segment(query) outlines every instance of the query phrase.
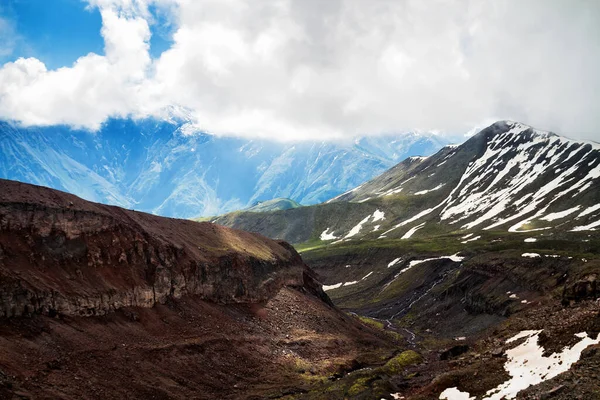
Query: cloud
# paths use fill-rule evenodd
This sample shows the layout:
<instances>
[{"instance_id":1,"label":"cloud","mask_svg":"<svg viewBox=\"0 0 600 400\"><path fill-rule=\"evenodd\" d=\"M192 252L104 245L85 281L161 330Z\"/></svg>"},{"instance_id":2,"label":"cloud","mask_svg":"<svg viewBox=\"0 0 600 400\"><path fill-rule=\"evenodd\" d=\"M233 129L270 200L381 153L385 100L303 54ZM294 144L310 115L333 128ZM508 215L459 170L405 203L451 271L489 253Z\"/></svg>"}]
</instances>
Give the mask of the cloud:
<instances>
[{"instance_id":1,"label":"cloud","mask_svg":"<svg viewBox=\"0 0 600 400\"><path fill-rule=\"evenodd\" d=\"M118 116L135 115L139 107L140 89L146 81L151 62L148 52L150 33L149 26L144 18L121 16L116 9L104 8L101 12L103 24L102 32L105 42L105 57L92 53L78 59L72 67L49 71L42 62L34 58L21 58L16 61L5 64L0 71L0 113L3 118L21 121L27 125L69 124L78 127L97 129L108 116Z\"/></svg>"},{"instance_id":2,"label":"cloud","mask_svg":"<svg viewBox=\"0 0 600 400\"><path fill-rule=\"evenodd\" d=\"M37 59L21 59L0 68L0 117L18 120L25 124L64 123L96 129L108 116L161 116L172 105L189 110L198 128L217 134L284 139L332 138L416 129L463 133L491 118L509 118L574 137L599 140L600 104L600 25L600 3L593 1L501 0L490 2L471 0L394 1L331 0L324 2L318 0L255 2L244 0L89 0L90 7L99 7L102 16L106 55L86 54L71 67L48 72ZM153 17L149 6L168 11L175 27L172 46L154 61L149 57L149 41Z\"/></svg>"}]
</instances>

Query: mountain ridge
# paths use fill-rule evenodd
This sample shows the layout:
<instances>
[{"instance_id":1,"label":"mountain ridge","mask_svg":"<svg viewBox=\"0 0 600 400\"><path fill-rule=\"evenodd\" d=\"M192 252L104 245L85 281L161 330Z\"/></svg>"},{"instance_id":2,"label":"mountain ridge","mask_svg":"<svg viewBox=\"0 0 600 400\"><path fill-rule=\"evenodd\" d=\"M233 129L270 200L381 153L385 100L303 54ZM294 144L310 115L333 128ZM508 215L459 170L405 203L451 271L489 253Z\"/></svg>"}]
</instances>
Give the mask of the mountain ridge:
<instances>
[{"instance_id":1,"label":"mountain ridge","mask_svg":"<svg viewBox=\"0 0 600 400\"><path fill-rule=\"evenodd\" d=\"M362 138L347 143L315 142L288 143L214 136L189 128L185 118L176 118L168 121L111 119L96 133L74 130L65 126L23 128L7 122L0 122L0 146L3 156L0 160L0 177L36 184L74 193L89 200L133 208L161 215L186 218L219 214L248 207L257 202L285 196L303 204L319 203L377 175L405 156L415 154L430 154L445 143L443 138L430 134L405 133Z\"/></svg>"},{"instance_id":2,"label":"mountain ridge","mask_svg":"<svg viewBox=\"0 0 600 400\"><path fill-rule=\"evenodd\" d=\"M85 201L67 193L11 181L0 180L1 258L11 258L10 266L0 261L0 274L3 278L0 287L0 317L13 317L35 313L73 315L102 315L123 307L151 307L168 299L194 295L219 303L265 302L283 286L307 286L319 293L317 284L311 284L311 274L292 247L283 242L274 242L263 237L206 223L170 219Z\"/></svg>"},{"instance_id":3,"label":"mountain ridge","mask_svg":"<svg viewBox=\"0 0 600 400\"><path fill-rule=\"evenodd\" d=\"M595 189L600 181L600 145L583 141L576 141L551 133L536 130L526 125L509 121L499 121L478 133L461 145L445 147L430 157L409 157L377 177L326 202L314 207L332 210L334 205L348 212L344 218L325 216L316 220L306 217L309 213L316 213L310 209L262 215L270 221L271 228L263 231L268 236L280 238L289 237L273 228L282 224L277 221L284 219L290 224L291 215L304 215L309 226L301 237L295 236L292 241L296 243L325 236L331 241L367 238L409 238L415 235L428 235L433 230L475 232L481 229L537 232L568 229L584 231L600 226L600 193ZM215 219L217 223L260 231L250 215L238 214L235 219L222 217ZM374 212L384 213L383 217L376 220ZM564 220L569 215L576 217L571 220Z\"/></svg>"}]
</instances>

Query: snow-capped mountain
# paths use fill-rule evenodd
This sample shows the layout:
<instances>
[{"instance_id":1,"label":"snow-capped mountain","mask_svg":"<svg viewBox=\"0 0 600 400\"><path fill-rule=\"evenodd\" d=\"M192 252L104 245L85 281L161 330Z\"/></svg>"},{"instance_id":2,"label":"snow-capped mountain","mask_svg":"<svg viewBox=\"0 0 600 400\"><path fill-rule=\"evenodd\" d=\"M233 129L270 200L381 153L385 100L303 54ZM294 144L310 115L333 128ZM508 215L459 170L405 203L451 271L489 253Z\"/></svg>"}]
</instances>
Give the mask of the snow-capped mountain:
<instances>
[{"instance_id":1,"label":"snow-capped mountain","mask_svg":"<svg viewBox=\"0 0 600 400\"><path fill-rule=\"evenodd\" d=\"M576 141L547 132L540 131L523 124L507 121L494 124L481 132L462 146L445 148L432 157L411 158L365 185L332 201L365 201L401 193L412 197L428 195L432 207L423 208L420 212L400 221L382 235L384 236L397 230L404 232L408 228L425 227L427 221L444 223L462 230L481 229L485 230L506 229L511 232L540 231L568 225L571 229L580 231L592 229L600 225L600 143Z\"/></svg>"},{"instance_id":2,"label":"snow-capped mountain","mask_svg":"<svg viewBox=\"0 0 600 400\"><path fill-rule=\"evenodd\" d=\"M69 192L89 200L117 205L167 216L188 217L219 214L250 206L258 202L283 197L305 204L315 204L337 195L377 175L407 156L432 154L446 143L433 134L409 133L357 139L346 143L312 142L287 143L219 137L195 131L190 123L180 116L164 121L119 119L109 120L99 132L76 131L65 126L22 128L7 122L0 122L0 177L49 187Z\"/></svg>"},{"instance_id":3,"label":"snow-capped mountain","mask_svg":"<svg viewBox=\"0 0 600 400\"><path fill-rule=\"evenodd\" d=\"M329 211L311 211L323 217L315 219L312 228L304 230L304 236L294 238L297 242L317 237L323 240L354 240L358 238L408 238L440 232L491 230L502 230L512 232L530 232L562 230L587 231L600 227L600 145L593 142L574 141L551 133L539 131L523 124L502 120L490 126L459 146L447 146L431 157L410 157L376 178L318 206ZM235 222L223 220L228 225L244 228L243 216L237 216ZM287 213L297 215L312 212L308 210L296 210ZM265 231L269 236L287 238L277 232ZM271 226L280 226L274 221L270 221ZM339 218L339 213L343 213L346 218Z\"/></svg>"}]
</instances>

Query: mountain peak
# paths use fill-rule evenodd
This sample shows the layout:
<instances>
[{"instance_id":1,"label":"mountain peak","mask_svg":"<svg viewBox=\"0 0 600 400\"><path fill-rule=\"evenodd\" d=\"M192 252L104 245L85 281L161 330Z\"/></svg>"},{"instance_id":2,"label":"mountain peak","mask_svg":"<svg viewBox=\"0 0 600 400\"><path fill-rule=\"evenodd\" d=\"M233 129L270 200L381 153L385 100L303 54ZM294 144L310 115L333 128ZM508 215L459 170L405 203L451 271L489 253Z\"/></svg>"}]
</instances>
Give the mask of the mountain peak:
<instances>
[{"instance_id":1,"label":"mountain peak","mask_svg":"<svg viewBox=\"0 0 600 400\"><path fill-rule=\"evenodd\" d=\"M443 230L506 230L510 232L565 231L588 231L600 228L600 213L598 189L600 182L600 145L573 140L548 132L538 130L528 125L511 121L497 121L458 147L445 147L434 155L423 159L411 156L378 177L333 199L329 203L347 203L347 209L357 210L354 218L325 219L312 233L309 228L302 237L287 237L284 232L267 232L267 236L280 237L294 241L306 240L324 231L346 240L355 240L357 235L348 235L359 227L371 238L408 238L418 230L424 232L428 229ZM374 223L362 229L376 209L385 213L385 221ZM270 221L270 227L287 226L292 222L281 223Z\"/></svg>"}]
</instances>

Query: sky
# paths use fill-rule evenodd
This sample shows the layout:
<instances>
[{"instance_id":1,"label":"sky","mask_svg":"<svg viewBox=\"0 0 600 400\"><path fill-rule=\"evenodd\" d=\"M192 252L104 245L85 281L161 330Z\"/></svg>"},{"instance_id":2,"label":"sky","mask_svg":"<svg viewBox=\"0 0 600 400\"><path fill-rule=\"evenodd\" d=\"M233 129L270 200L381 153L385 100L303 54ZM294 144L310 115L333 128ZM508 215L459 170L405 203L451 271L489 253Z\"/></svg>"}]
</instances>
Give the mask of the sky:
<instances>
[{"instance_id":1,"label":"sky","mask_svg":"<svg viewBox=\"0 0 600 400\"><path fill-rule=\"evenodd\" d=\"M0 0L0 119L17 121L25 126L63 124L94 131L110 117L190 118L196 129L216 134L279 140L330 139L414 130L432 131L450 135L472 132L499 119L515 120L577 139L600 140L600 1L594 0L253 0Z\"/></svg>"}]
</instances>

